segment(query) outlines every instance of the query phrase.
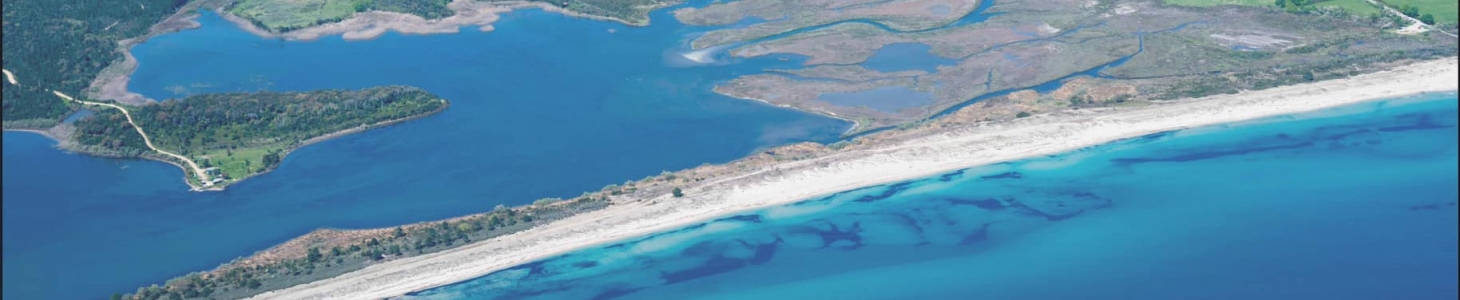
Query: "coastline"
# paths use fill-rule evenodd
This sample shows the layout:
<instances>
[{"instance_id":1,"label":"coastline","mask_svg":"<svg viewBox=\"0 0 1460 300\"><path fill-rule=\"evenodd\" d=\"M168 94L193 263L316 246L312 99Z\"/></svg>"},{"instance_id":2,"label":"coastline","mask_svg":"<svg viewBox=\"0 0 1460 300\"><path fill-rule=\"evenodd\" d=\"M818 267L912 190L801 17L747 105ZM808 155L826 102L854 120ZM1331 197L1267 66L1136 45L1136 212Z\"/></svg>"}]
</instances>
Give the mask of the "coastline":
<instances>
[{"instance_id":1,"label":"coastline","mask_svg":"<svg viewBox=\"0 0 1460 300\"><path fill-rule=\"evenodd\" d=\"M475 26L481 31L486 32L494 30L493 24L500 19L500 14L522 9L536 8L570 17L612 21L631 26L649 26L649 21L637 23L617 18L579 13L556 6L539 2L514 1L494 2L476 2L469 0L455 0L447 5L455 14L441 19L428 19L418 16L404 13L381 11L371 11L356 13L348 19L286 32L275 32L262 28L243 18L224 11L220 8L214 9L215 13L247 32L263 38L275 38L293 41L311 41L328 36L341 35L344 40L357 41L374 39L390 31L402 34L446 34L459 33L462 27Z\"/></svg>"},{"instance_id":2,"label":"coastline","mask_svg":"<svg viewBox=\"0 0 1460 300\"><path fill-rule=\"evenodd\" d=\"M130 78L138 66L138 62L131 52L132 47L144 43L152 37L202 27L194 10L209 9L242 30L263 38L274 38L295 41L311 41L328 36L341 35L345 41L358 41L374 39L390 31L405 34L446 34L459 33L462 27L477 26L479 31L488 32L494 30L493 24L500 18L500 14L522 9L536 8L570 17L612 21L631 26L648 26L651 22L647 18L641 24L621 19L575 12L541 2L512 1L508 2L476 2L469 0L454 0L447 6L455 13L445 18L430 20L417 16L403 13L376 11L362 12L344 20L282 33L275 33L259 27L247 20L222 10L218 5L207 1L190 2L172 15L151 27L148 34L138 37L119 41L117 50L123 54L123 59L113 62L101 71L82 94L91 99L111 100L130 105L143 105L159 101L128 90ZM665 4L650 9L650 11L673 5ZM13 78L7 71L6 78L13 82Z\"/></svg>"},{"instance_id":3,"label":"coastline","mask_svg":"<svg viewBox=\"0 0 1460 300\"><path fill-rule=\"evenodd\" d=\"M134 156L110 155L102 153L97 153L77 148L68 140L58 135L54 130L62 130L60 125L42 130L40 129L4 129L4 131L26 132L40 135L56 142L55 148L66 152L92 156L127 159L141 159L157 161L173 165L184 171L184 183L189 186L191 191L221 191L222 187L210 188L202 188L195 186L186 177L188 167L180 163L161 156L146 155L146 154Z\"/></svg>"},{"instance_id":4,"label":"coastline","mask_svg":"<svg viewBox=\"0 0 1460 300\"><path fill-rule=\"evenodd\" d=\"M1030 157L1064 152L1152 133L1300 113L1348 105L1433 92L1455 92L1460 71L1454 56L1346 78L1192 99L1161 101L1142 107L1100 108L1044 113L1010 121L952 124L954 118L937 119L912 130L926 130L927 135L849 151L841 151L815 158L785 162L732 177L711 180L685 189L685 197L677 199L663 194L575 216L521 232L439 252L386 262L328 279L256 295L251 299L384 298L464 281L517 265L589 247L688 225L732 213L792 203L816 196L863 187L935 175L955 170Z\"/></svg>"},{"instance_id":5,"label":"coastline","mask_svg":"<svg viewBox=\"0 0 1460 300\"><path fill-rule=\"evenodd\" d=\"M4 131L27 132L37 134L45 137L54 141L61 142L58 138L49 132L49 129L45 130L34 129L16 128L6 128L2 130Z\"/></svg>"},{"instance_id":6,"label":"coastline","mask_svg":"<svg viewBox=\"0 0 1460 300\"><path fill-rule=\"evenodd\" d=\"M111 100L130 105L143 105L159 101L130 91L126 88L139 63L131 53L131 47L145 42L155 36L198 28L202 25L196 20L199 15L191 12L204 5L206 1L196 1L187 4L179 8L177 12L158 23L151 26L147 34L137 37L118 41L118 46L115 51L119 52L123 55L122 59L113 62L103 69L82 93L86 98L102 100Z\"/></svg>"}]
</instances>

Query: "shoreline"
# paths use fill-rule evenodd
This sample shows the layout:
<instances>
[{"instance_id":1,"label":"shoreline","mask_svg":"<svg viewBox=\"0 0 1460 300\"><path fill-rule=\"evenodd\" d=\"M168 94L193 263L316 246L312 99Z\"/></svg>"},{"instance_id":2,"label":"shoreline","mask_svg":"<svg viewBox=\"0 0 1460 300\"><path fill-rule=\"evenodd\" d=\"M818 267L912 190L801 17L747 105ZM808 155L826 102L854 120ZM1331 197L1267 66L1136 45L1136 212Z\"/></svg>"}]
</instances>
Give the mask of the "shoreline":
<instances>
[{"instance_id":1,"label":"shoreline","mask_svg":"<svg viewBox=\"0 0 1460 300\"><path fill-rule=\"evenodd\" d=\"M940 127L954 121L934 122L915 128L929 134L854 151L841 151L810 159L786 162L726 178L711 180L685 189L684 199L663 195L615 205L502 237L477 242L449 250L381 263L339 276L256 295L250 299L385 298L461 282L524 263L709 220L727 214L787 204L818 196L869 186L925 177L970 167L1065 152L1162 131L1177 130L1307 112L1386 99L1438 92L1455 93L1460 76L1455 56L1398 66L1392 69L1345 78L1200 98L1156 102L1149 106L1071 110L1044 113L1004 122L983 122Z\"/></svg>"},{"instance_id":2,"label":"shoreline","mask_svg":"<svg viewBox=\"0 0 1460 300\"><path fill-rule=\"evenodd\" d=\"M150 27L148 33L141 36L118 41L116 51L121 53L123 57L119 61L114 61L99 72L89 85L81 94L87 98L101 100L111 100L130 105L145 105L159 101L137 93L132 92L127 88L130 78L138 66L138 62L131 52L132 47L144 43L150 38L161 35L199 28L201 24L196 20L199 14L190 13L195 9L199 9L206 1L195 1L180 7L178 11Z\"/></svg>"},{"instance_id":3,"label":"shoreline","mask_svg":"<svg viewBox=\"0 0 1460 300\"><path fill-rule=\"evenodd\" d=\"M50 131L56 130L59 126L43 129L4 129L4 131L26 132L40 135L57 143L51 147L69 153L97 157L121 159L127 159L150 160L169 164L175 166L184 171L184 183L188 186L190 191L215 191L211 188L200 189L192 184L187 178L187 167L175 161L169 160L162 157L145 155L131 156L122 156L108 155L96 153L77 148L71 146L71 142L63 139ZM216 188L217 191L221 191L221 188Z\"/></svg>"},{"instance_id":4,"label":"shoreline","mask_svg":"<svg viewBox=\"0 0 1460 300\"><path fill-rule=\"evenodd\" d=\"M570 17L617 22L625 25L639 27L648 26L650 22L636 23L617 18L588 14L572 11L556 6L539 2L514 1L492 2L477 2L469 0L455 0L447 5L454 13L450 16L438 19L427 19L412 14L384 11L370 11L356 13L349 18L340 21L317 25L287 32L276 32L263 28L244 18L224 11L220 7L212 11L243 30L259 37L283 39L290 41L312 41L325 37L339 35L346 41L359 41L375 39L391 31L401 34L450 34L459 33L463 27L476 26L481 32L489 32L494 30L493 24L500 19L501 14L519 10L536 8Z\"/></svg>"},{"instance_id":5,"label":"shoreline","mask_svg":"<svg viewBox=\"0 0 1460 300\"><path fill-rule=\"evenodd\" d=\"M447 6L455 13L445 18L430 20L414 15L394 12L372 11L358 13L347 19L287 32L277 33L259 27L247 20L222 10L217 4L206 1L196 1L179 8L177 12L151 27L146 35L119 41L117 51L122 52L123 58L107 65L82 93L88 98L102 100L111 100L130 105L143 105L160 101L131 91L127 87L139 64L132 52L132 48L156 36L200 28L199 15L194 10L210 10L242 30L262 38L274 38L292 41L312 41L323 37L339 35L346 41L361 41L375 39L391 31L406 35L449 34L460 33L462 27L477 26L481 32L489 32L494 30L493 24L500 19L500 14L517 10L536 8L570 17L609 21L637 27L650 26L650 21L646 18L642 24L616 18L579 13L545 3L520 1L500 2L476 2L469 0L454 0ZM653 7L650 11L672 6L667 4ZM14 78L7 71L6 78Z\"/></svg>"}]
</instances>

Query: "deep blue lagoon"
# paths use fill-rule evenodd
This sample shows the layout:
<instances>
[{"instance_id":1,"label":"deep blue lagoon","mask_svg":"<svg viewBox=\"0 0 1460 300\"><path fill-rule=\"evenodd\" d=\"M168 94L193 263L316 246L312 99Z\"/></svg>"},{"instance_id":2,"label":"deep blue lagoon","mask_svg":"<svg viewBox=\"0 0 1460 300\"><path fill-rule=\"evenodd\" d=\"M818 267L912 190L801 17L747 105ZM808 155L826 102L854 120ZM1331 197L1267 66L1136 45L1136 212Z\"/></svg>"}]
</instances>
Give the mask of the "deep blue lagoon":
<instances>
[{"instance_id":1,"label":"deep blue lagoon","mask_svg":"<svg viewBox=\"0 0 1460 300\"><path fill-rule=\"evenodd\" d=\"M663 10L654 13L654 27L635 27L527 10L506 14L491 33L465 27L459 34L413 36L390 33L371 41L345 41L337 36L306 42L288 42L251 36L211 13L200 15L201 28L156 37L132 49L140 64L128 88L157 100L197 93L272 90L352 89L383 85L415 85L452 101L452 107L439 115L311 145L289 155L276 171L244 181L218 193L187 193L180 169L159 162L95 158L63 153L52 148L53 142L29 133L4 132L4 299L97 299L192 272L206 270L321 227L354 228L382 227L488 211L498 204L519 205L544 197L571 197L612 184L703 164L728 162L767 147L802 141L831 142L850 126L846 122L713 94L710 87L739 75L771 68L796 68L803 58L783 56L738 61L722 57L699 64L681 57L689 39L709 29L681 26Z\"/></svg>"},{"instance_id":2,"label":"deep blue lagoon","mask_svg":"<svg viewBox=\"0 0 1460 300\"><path fill-rule=\"evenodd\" d=\"M579 251L505 270L469 281L409 295L403 299L1455 299L1457 295L1457 137L1457 99L1451 94L1377 102L1312 113L1150 135L1063 154L974 168L922 179L859 189L788 205L749 212L646 237Z\"/></svg>"}]
</instances>

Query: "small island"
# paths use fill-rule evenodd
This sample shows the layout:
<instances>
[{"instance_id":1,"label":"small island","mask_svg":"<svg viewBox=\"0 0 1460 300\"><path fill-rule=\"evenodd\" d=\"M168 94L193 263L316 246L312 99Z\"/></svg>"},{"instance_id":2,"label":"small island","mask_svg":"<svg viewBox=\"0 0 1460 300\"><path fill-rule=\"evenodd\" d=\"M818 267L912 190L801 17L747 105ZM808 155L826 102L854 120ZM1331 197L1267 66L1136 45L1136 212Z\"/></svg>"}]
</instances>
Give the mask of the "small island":
<instances>
[{"instance_id":1,"label":"small island","mask_svg":"<svg viewBox=\"0 0 1460 300\"><path fill-rule=\"evenodd\" d=\"M114 157L139 157L160 160L184 166L189 185L199 190L220 190L228 185L271 170L280 164L285 155L299 147L337 136L425 116L443 110L450 105L447 101L418 88L399 86L385 86L350 91L328 90L301 92L274 92L205 94L143 106L123 106L142 131L134 130L121 109L98 109L95 115L65 126L72 127L59 133L62 148L82 153ZM139 132L146 132L151 148ZM205 173L200 176L192 165Z\"/></svg>"}]
</instances>

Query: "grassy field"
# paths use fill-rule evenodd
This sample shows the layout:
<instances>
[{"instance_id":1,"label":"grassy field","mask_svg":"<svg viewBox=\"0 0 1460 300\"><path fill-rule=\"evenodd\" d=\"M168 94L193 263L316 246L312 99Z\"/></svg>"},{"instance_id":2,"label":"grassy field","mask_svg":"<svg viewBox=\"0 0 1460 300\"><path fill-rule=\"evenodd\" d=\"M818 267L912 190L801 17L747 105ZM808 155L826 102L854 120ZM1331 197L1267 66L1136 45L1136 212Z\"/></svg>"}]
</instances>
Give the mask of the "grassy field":
<instances>
[{"instance_id":1,"label":"grassy field","mask_svg":"<svg viewBox=\"0 0 1460 300\"><path fill-rule=\"evenodd\" d=\"M258 25L270 30L284 31L343 20L353 15L356 11L356 3L365 4L368 0L239 0L228 11L233 14L253 21Z\"/></svg>"},{"instance_id":2,"label":"grassy field","mask_svg":"<svg viewBox=\"0 0 1460 300\"><path fill-rule=\"evenodd\" d=\"M219 168L220 171L236 179L242 176L249 176L257 173L262 164L262 157L271 152L276 153L284 150L285 144L280 143L271 145L257 147L241 148L234 150L226 150L218 149L207 151L203 154L209 158L197 161L201 164L205 161L211 166Z\"/></svg>"},{"instance_id":3,"label":"grassy field","mask_svg":"<svg viewBox=\"0 0 1460 300\"><path fill-rule=\"evenodd\" d=\"M1398 8L1405 5L1411 5L1417 7L1421 14L1427 13L1433 14L1437 23L1448 24L1456 23L1460 9L1460 5L1454 0L1380 0L1393 8Z\"/></svg>"},{"instance_id":4,"label":"grassy field","mask_svg":"<svg viewBox=\"0 0 1460 300\"><path fill-rule=\"evenodd\" d=\"M439 19L455 14L447 6L451 0L238 0L227 10L232 14L245 18L266 29L280 32L294 30L348 19L358 12L373 11L385 11L412 14L428 19Z\"/></svg>"},{"instance_id":5,"label":"grassy field","mask_svg":"<svg viewBox=\"0 0 1460 300\"><path fill-rule=\"evenodd\" d=\"M1196 7L1211 7L1223 5L1261 6L1269 6L1274 5L1274 1L1270 0L1165 0L1165 3L1173 5Z\"/></svg>"},{"instance_id":6,"label":"grassy field","mask_svg":"<svg viewBox=\"0 0 1460 300\"><path fill-rule=\"evenodd\" d=\"M1165 0L1164 2L1171 5L1195 7L1211 7L1225 5L1256 6L1274 6L1276 1L1270 0ZM1381 12L1378 8L1370 4L1365 0L1320 0L1312 4L1313 7L1335 7L1346 10L1357 15L1366 16ZM1420 2L1431 0L1406 0ZM1440 19L1437 14L1437 19Z\"/></svg>"},{"instance_id":7,"label":"grassy field","mask_svg":"<svg viewBox=\"0 0 1460 300\"><path fill-rule=\"evenodd\" d=\"M1380 9L1369 3L1365 0L1329 0L1327 1L1323 1L1313 4L1313 6L1322 7L1337 7L1361 16L1368 16L1374 14L1381 13Z\"/></svg>"}]
</instances>

